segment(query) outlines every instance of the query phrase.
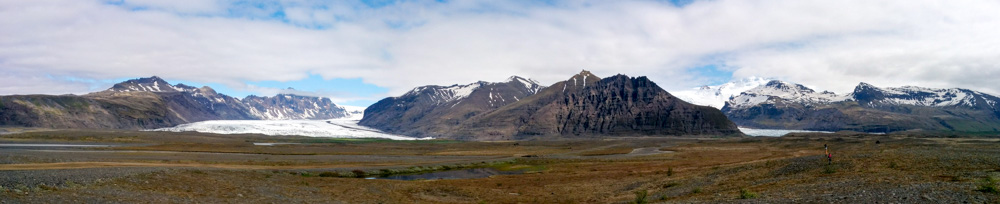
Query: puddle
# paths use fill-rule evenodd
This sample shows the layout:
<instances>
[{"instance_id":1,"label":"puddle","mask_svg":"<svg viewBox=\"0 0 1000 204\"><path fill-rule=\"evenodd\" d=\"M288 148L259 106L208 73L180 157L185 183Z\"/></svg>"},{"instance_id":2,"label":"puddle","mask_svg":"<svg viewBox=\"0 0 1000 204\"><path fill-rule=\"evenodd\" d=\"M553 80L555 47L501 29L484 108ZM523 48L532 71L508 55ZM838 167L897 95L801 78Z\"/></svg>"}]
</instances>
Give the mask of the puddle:
<instances>
[{"instance_id":1,"label":"puddle","mask_svg":"<svg viewBox=\"0 0 1000 204\"><path fill-rule=\"evenodd\" d=\"M395 175L383 177L366 178L369 179L380 179L403 180L426 180L449 179L463 179L484 178L496 175L512 175L523 174L523 171L502 171L492 168L476 168L474 169L468 169L433 172L420 174L402 175Z\"/></svg>"},{"instance_id":2,"label":"puddle","mask_svg":"<svg viewBox=\"0 0 1000 204\"><path fill-rule=\"evenodd\" d=\"M12 144L0 144L0 147L112 147L117 145L107 145L85 144L22 144L14 143Z\"/></svg>"}]
</instances>

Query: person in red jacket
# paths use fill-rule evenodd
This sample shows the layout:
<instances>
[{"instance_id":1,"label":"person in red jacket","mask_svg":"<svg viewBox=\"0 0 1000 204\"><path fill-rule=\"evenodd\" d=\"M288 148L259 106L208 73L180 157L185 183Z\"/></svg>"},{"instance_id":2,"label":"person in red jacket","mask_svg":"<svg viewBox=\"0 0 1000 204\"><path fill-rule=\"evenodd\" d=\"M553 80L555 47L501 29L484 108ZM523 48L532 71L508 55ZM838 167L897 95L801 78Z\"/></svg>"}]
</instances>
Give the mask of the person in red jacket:
<instances>
[{"instance_id":1,"label":"person in red jacket","mask_svg":"<svg viewBox=\"0 0 1000 204\"><path fill-rule=\"evenodd\" d=\"M832 164L832 154L829 152L827 144L824 144L824 148L826 153L826 155L828 158L828 164Z\"/></svg>"}]
</instances>

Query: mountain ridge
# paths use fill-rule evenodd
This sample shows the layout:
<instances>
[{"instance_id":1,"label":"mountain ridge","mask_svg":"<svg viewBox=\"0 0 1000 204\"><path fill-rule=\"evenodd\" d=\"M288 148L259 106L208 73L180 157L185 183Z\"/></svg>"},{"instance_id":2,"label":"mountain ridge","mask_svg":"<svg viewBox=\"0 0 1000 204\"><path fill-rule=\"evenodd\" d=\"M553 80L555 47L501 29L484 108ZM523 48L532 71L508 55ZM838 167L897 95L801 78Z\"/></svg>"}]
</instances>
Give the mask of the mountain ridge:
<instances>
[{"instance_id":1,"label":"mountain ridge","mask_svg":"<svg viewBox=\"0 0 1000 204\"><path fill-rule=\"evenodd\" d=\"M399 110L410 110L409 114L419 115L426 105L420 105L418 100L408 100L403 97L389 97L366 109L362 124L388 132L413 136L430 136L444 138L467 140L514 140L555 137L559 138L609 136L690 135L711 134L720 135L739 134L739 129L716 109L703 106L696 106L678 99L657 86L646 77L631 77L620 75L602 79L585 70L563 81L555 83L534 93L508 104L472 114L455 113L464 116L459 119L436 123L439 127L429 131L421 129L401 128L368 121L381 121L374 118L394 118L405 123L424 123L428 120L435 121L436 118L427 119L420 117L399 117Z\"/></svg>"},{"instance_id":2,"label":"mountain ridge","mask_svg":"<svg viewBox=\"0 0 1000 204\"><path fill-rule=\"evenodd\" d=\"M248 97L241 99L218 93L210 87L197 88L182 84L173 85L154 75L153 77L131 79L114 85L106 90L80 95L64 95L60 96L42 95L20 95L0 96L0 126L22 126L56 128L100 128L123 129L150 129L175 126L181 124L209 120L249 120L272 119L328 119L348 116L346 110L332 103L328 98L287 95L280 95L273 97ZM283 100L292 96L297 100Z\"/></svg>"},{"instance_id":3,"label":"mountain ridge","mask_svg":"<svg viewBox=\"0 0 1000 204\"><path fill-rule=\"evenodd\" d=\"M840 95L829 92L801 91L804 89L786 89L771 83L767 86L757 87L732 98L722 110L732 120L741 126L755 128L797 129L831 131L848 130L869 132L920 131L987 132L997 132L1000 127L1000 109L996 105L997 97L980 92L958 88L941 89L910 86L881 88L861 81L855 88L853 92Z\"/></svg>"}]
</instances>

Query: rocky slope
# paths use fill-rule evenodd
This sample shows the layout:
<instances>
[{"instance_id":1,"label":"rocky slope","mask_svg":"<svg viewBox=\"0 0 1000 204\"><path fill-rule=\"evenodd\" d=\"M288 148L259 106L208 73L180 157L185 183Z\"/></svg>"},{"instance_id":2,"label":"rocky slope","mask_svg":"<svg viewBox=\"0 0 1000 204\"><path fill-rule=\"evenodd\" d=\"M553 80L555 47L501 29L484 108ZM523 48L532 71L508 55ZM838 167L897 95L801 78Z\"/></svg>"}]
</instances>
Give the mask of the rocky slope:
<instances>
[{"instance_id":1,"label":"rocky slope","mask_svg":"<svg viewBox=\"0 0 1000 204\"><path fill-rule=\"evenodd\" d=\"M288 95L281 95L274 97L248 97L242 100L218 93L209 87L197 88L181 84L173 85L156 76L148 78L134 79L119 83L104 91L87 94L82 96L68 95L59 96L39 95L26 95L0 96L0 126L21 126L59 128L101 128L124 129L148 129L175 126L181 124L209 120L301 119L328 119L346 116L347 112L325 98Z\"/></svg>"},{"instance_id":2,"label":"rocky slope","mask_svg":"<svg viewBox=\"0 0 1000 204\"><path fill-rule=\"evenodd\" d=\"M416 94L427 90L423 87L400 97L387 98L367 109L362 124L390 132L415 136L428 136L472 140L493 140L524 139L540 137L640 136L647 135L699 135L704 134L719 135L740 134L735 125L716 109L710 107L693 105L671 95L644 77L635 78L619 75L602 79L585 70L565 81L559 82L527 96L518 96L515 100L502 104L478 102L476 107L489 107L472 111L468 109L453 109L449 106L465 104L455 101L443 104L444 109L425 111L429 107L437 108L434 94ZM435 124L435 129L425 129L366 122L378 118L398 118L401 124ZM472 93L481 92L487 89L477 88Z\"/></svg>"},{"instance_id":3,"label":"rocky slope","mask_svg":"<svg viewBox=\"0 0 1000 204\"><path fill-rule=\"evenodd\" d=\"M909 86L894 88L881 88L865 83L859 84L852 93L840 95L829 92L816 92L801 85L778 81L773 81L765 85L752 89L732 98L722 110L729 118L741 126L756 128L802 129L832 131L847 130L871 132L887 132L913 130L972 132L997 132L1000 127L1000 110L996 105L997 97L979 92L963 89L938 89Z\"/></svg>"}]
</instances>

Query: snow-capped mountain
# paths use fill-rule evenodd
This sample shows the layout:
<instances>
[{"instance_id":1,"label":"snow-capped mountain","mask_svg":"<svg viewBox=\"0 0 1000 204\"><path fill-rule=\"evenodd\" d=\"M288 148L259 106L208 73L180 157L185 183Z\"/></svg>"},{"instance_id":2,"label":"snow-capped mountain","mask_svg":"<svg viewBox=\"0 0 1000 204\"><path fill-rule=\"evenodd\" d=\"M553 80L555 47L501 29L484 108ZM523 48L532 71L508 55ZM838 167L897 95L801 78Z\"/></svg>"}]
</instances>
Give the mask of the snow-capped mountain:
<instances>
[{"instance_id":1,"label":"snow-capped mountain","mask_svg":"<svg viewBox=\"0 0 1000 204\"><path fill-rule=\"evenodd\" d=\"M995 96L972 90L956 88L944 89L928 88L912 86L908 86L887 88L881 88L862 82L855 89L850 97L860 104L874 107L892 105L907 105L933 107L963 106L972 108L997 109L996 104L1000 99Z\"/></svg>"},{"instance_id":2,"label":"snow-capped mountain","mask_svg":"<svg viewBox=\"0 0 1000 204\"><path fill-rule=\"evenodd\" d=\"M132 79L115 85L104 92L109 93L119 93L150 92L165 95L172 93L178 93L213 111L224 111L238 113L249 117L225 117L221 119L251 119L274 120L310 119L328 119L339 118L349 116L346 111L332 102L329 98L286 94L279 94L273 97L250 96L240 99L218 93L209 87L196 88L182 84L172 85L159 77L154 76L147 78Z\"/></svg>"},{"instance_id":3,"label":"snow-capped mountain","mask_svg":"<svg viewBox=\"0 0 1000 204\"><path fill-rule=\"evenodd\" d=\"M774 79L752 76L749 77L729 82L721 85L697 87L689 90L671 91L672 94L683 100L693 104L713 107L719 109L721 109L730 98L750 89L767 84L769 82Z\"/></svg>"},{"instance_id":4,"label":"snow-capped mountain","mask_svg":"<svg viewBox=\"0 0 1000 204\"><path fill-rule=\"evenodd\" d=\"M440 86L434 85L418 87L400 96L385 98L370 106L365 111L365 115L360 124L400 134L418 136L431 135L436 136L435 132L440 131L476 115L485 113L535 94L544 87L536 81L517 76L513 76L502 82L487 82L481 81L463 85Z\"/></svg>"},{"instance_id":5,"label":"snow-capped mountain","mask_svg":"<svg viewBox=\"0 0 1000 204\"><path fill-rule=\"evenodd\" d=\"M795 84L777 80L772 80L766 84L751 89L732 97L729 101L725 102L727 107L736 108L750 107L764 103L772 103L785 102L809 104L837 102L846 100L850 96L840 96L830 91L817 92L800 84Z\"/></svg>"},{"instance_id":6,"label":"snow-capped mountain","mask_svg":"<svg viewBox=\"0 0 1000 204\"><path fill-rule=\"evenodd\" d=\"M910 130L958 131L963 132L1000 132L1000 109L995 105L1000 98L980 92L957 88L946 89L928 88L912 86L881 88L863 82L856 86L852 93L838 95L831 92L817 92L802 85L778 81L772 81L767 84L744 92L728 101L722 111L732 120L742 127L759 128L822 130L828 131L849 130L872 132L886 132Z\"/></svg>"},{"instance_id":7,"label":"snow-capped mountain","mask_svg":"<svg viewBox=\"0 0 1000 204\"><path fill-rule=\"evenodd\" d=\"M441 86L433 85L418 87L399 97L413 97L415 96L426 97L429 102L436 104L440 104L453 102L461 100L472 94L473 92L482 87L493 90L489 92L490 99L488 102L492 104L496 101L496 105L505 102L508 98L514 101L521 100L516 96L522 94L508 94L506 99L503 91L496 91L496 87L490 87L495 85L502 84L504 85L511 84L525 87L517 92L526 92L528 96L535 93L545 86L539 85L537 81L516 76L512 76L502 82L491 82L479 81L474 83L462 85Z\"/></svg>"},{"instance_id":8,"label":"snow-capped mountain","mask_svg":"<svg viewBox=\"0 0 1000 204\"><path fill-rule=\"evenodd\" d=\"M535 137L580 137L603 136L739 134L736 125L729 121L717 109L689 104L674 97L645 77L632 77L618 75L602 79L585 70L563 81L558 82L546 88L539 85L534 81L512 76L508 81L494 83L482 82L466 85L420 87L402 96L386 98L367 108L360 124L392 133L414 136L429 136L456 139L479 140L505 140ZM470 91L462 92L455 91L467 87L476 87Z\"/></svg>"},{"instance_id":9,"label":"snow-capped mountain","mask_svg":"<svg viewBox=\"0 0 1000 204\"><path fill-rule=\"evenodd\" d=\"M325 119L340 118L348 116L347 110L333 103L329 98L293 95L287 94L279 94L273 97L248 96L241 101L248 106L252 114L264 120L278 120L301 119Z\"/></svg>"}]
</instances>

